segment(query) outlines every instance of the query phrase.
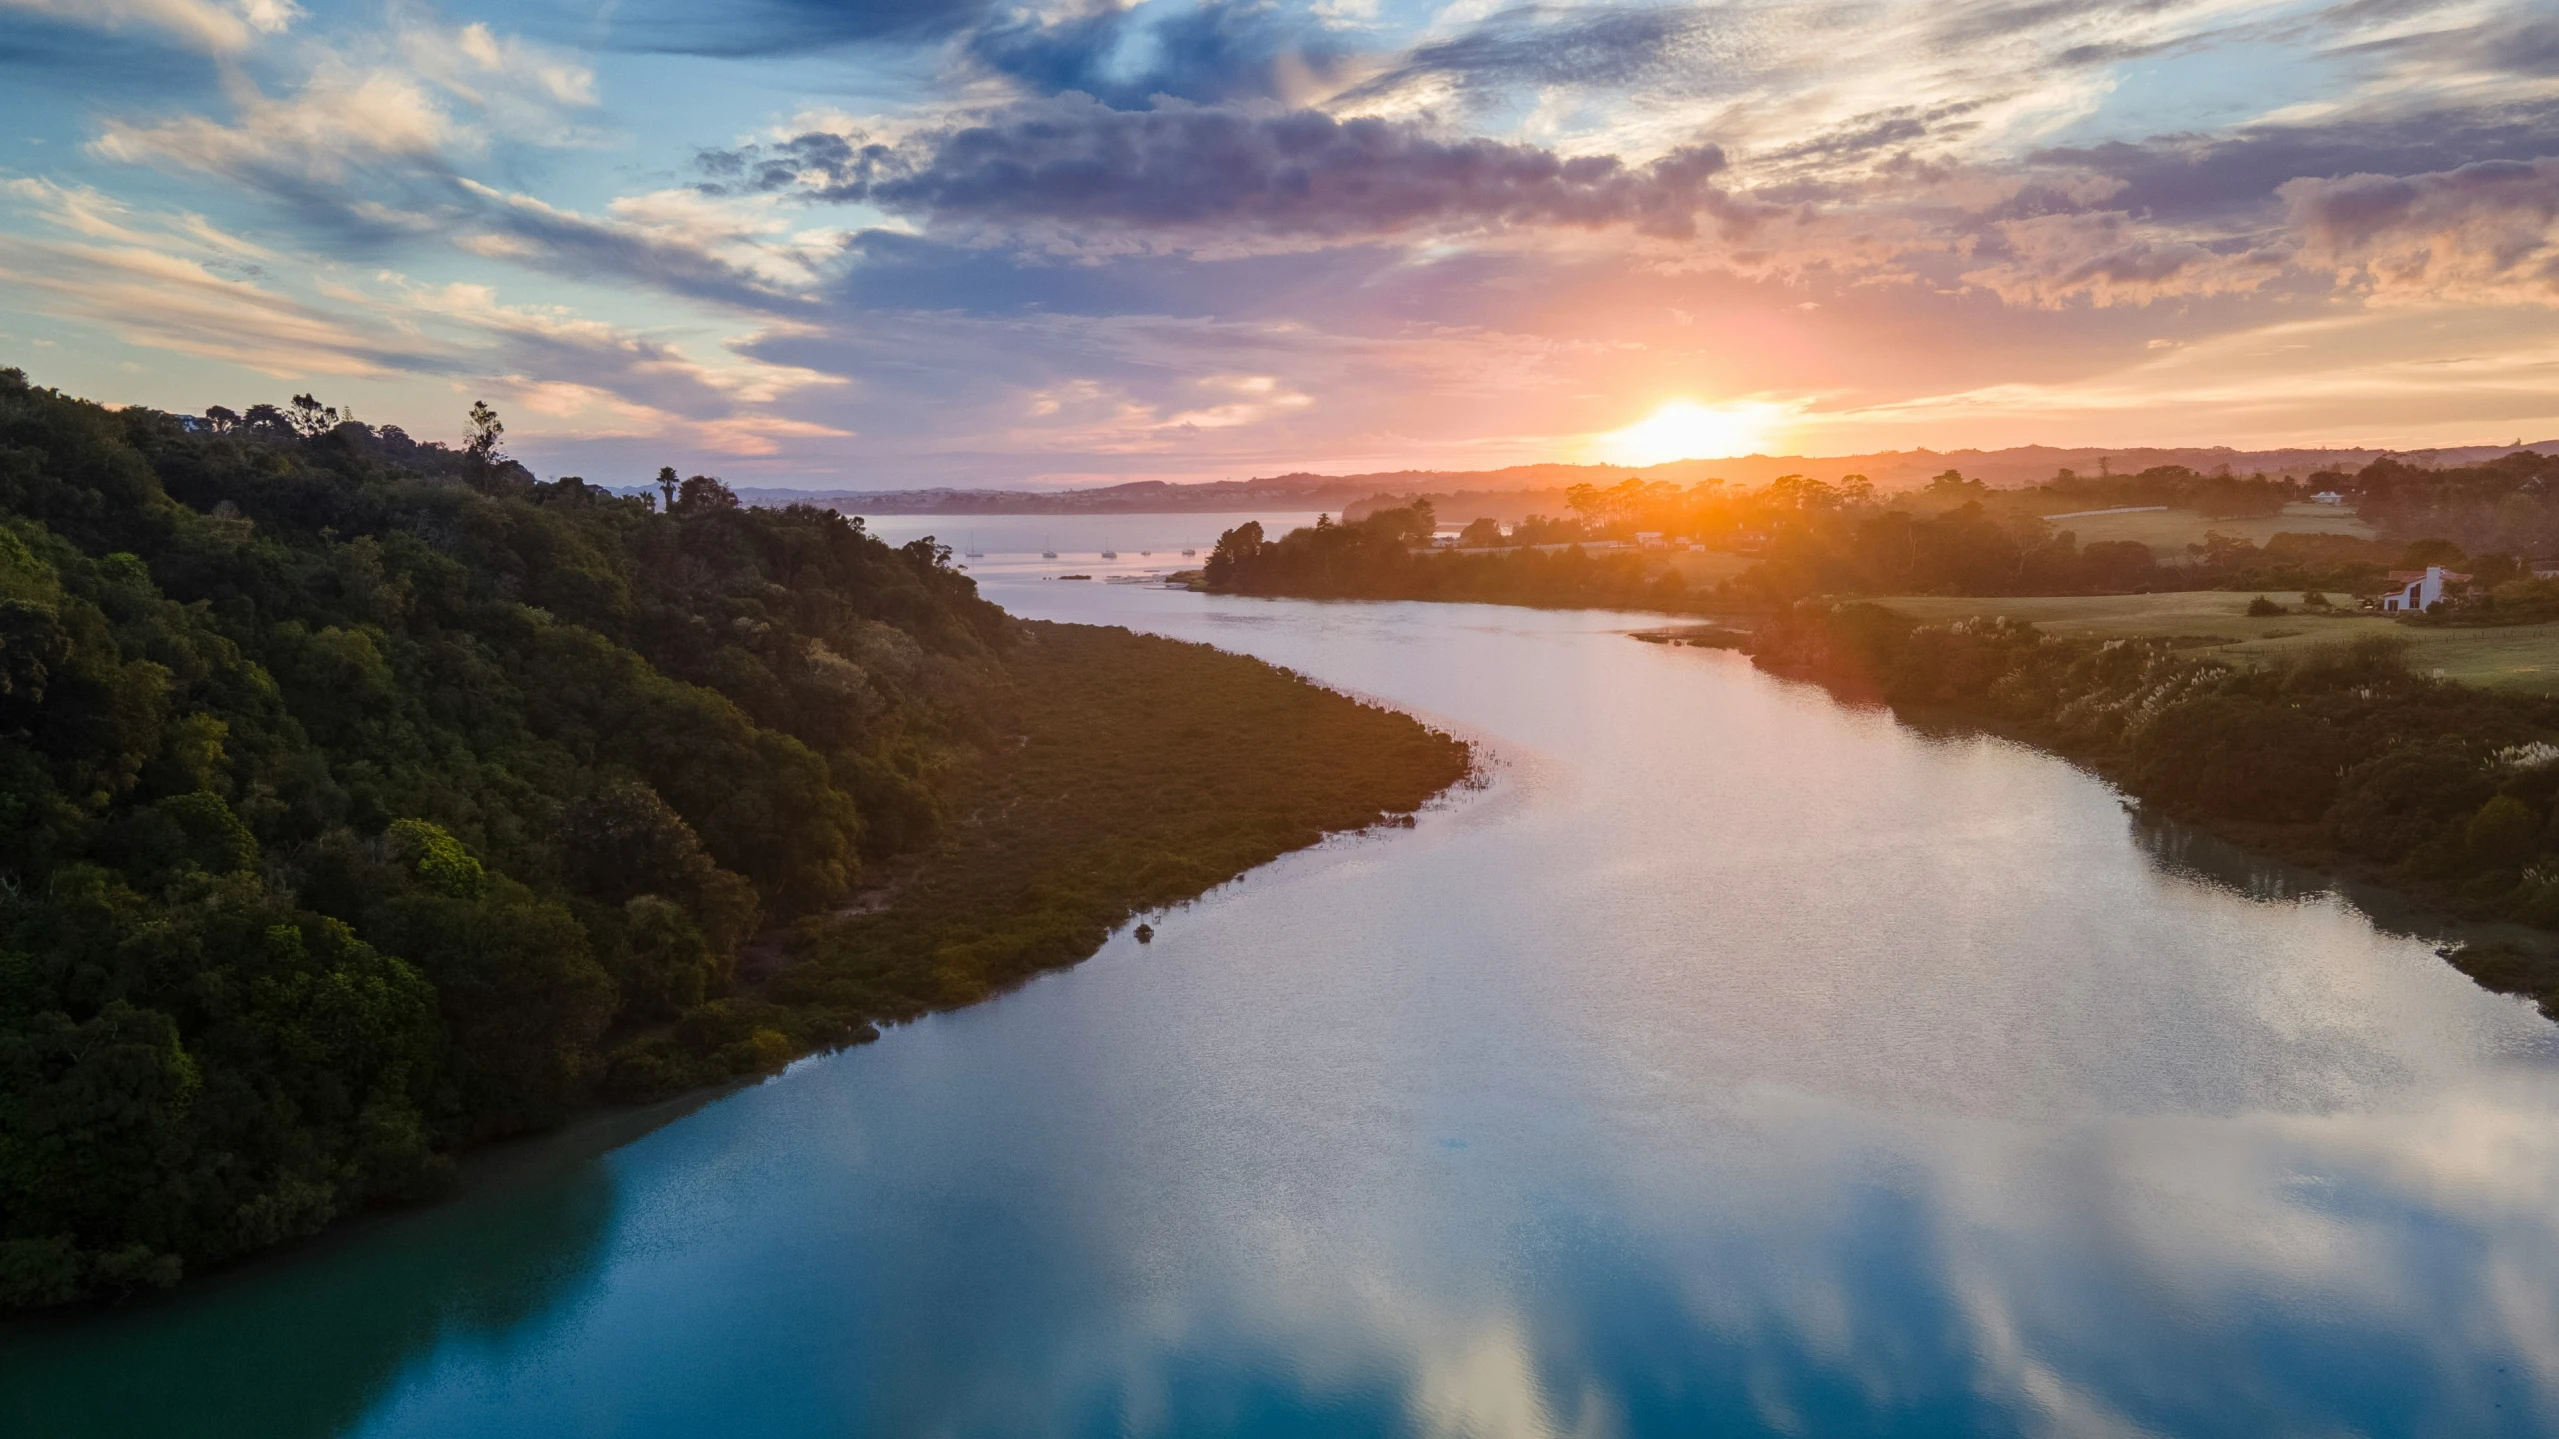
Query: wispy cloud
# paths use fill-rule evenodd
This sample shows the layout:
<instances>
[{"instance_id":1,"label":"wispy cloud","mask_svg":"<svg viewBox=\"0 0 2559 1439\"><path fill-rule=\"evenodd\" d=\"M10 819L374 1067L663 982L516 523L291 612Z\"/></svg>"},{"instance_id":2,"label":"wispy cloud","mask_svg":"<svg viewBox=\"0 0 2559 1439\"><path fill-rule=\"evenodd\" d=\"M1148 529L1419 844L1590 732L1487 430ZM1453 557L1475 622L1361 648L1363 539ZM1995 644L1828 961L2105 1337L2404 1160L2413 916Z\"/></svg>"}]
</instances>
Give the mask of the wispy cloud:
<instances>
[{"instance_id":1,"label":"wispy cloud","mask_svg":"<svg viewBox=\"0 0 2559 1439\"><path fill-rule=\"evenodd\" d=\"M191 46L215 54L232 54L246 49L261 36L282 34L302 11L290 0L151 0L0 0L0 10L15 10L105 30L147 29L160 32Z\"/></svg>"}]
</instances>

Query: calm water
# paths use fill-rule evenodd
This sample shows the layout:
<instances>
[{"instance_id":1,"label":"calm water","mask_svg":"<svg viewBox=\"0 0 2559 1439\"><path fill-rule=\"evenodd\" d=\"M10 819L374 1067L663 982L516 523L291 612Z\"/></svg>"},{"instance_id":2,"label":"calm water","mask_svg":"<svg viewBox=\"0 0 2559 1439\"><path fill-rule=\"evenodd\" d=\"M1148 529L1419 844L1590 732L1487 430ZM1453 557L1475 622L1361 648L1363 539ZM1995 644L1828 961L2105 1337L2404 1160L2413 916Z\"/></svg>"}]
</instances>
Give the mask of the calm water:
<instances>
[{"instance_id":1,"label":"calm water","mask_svg":"<svg viewBox=\"0 0 2559 1439\"><path fill-rule=\"evenodd\" d=\"M1490 747L1495 779L1399 830L1287 858L1004 1000L904 1028L637 1134L591 1131L527 1150L479 1192L122 1314L0 1340L0 1430L13 1434L566 1435L2534 1434L2559 1428L2559 1031L2329 897L2267 903L2162 856L2103 786L2060 764L1996 742L1937 742L1716 655L1625 640L1626 616L1230 601L989 568L991 594L1023 613L1129 623L1257 654L1458 727Z\"/></svg>"},{"instance_id":2,"label":"calm water","mask_svg":"<svg viewBox=\"0 0 2559 1439\"><path fill-rule=\"evenodd\" d=\"M991 584L1077 573L1096 577L1159 575L1203 565L1223 531L1257 520L1272 538L1316 521L1318 512L1255 511L1230 513L1056 516L1030 515L968 516L866 516L867 529L893 545L930 535L954 551L953 562ZM1099 558L1104 551L1118 555L1116 561ZM1042 557L1053 550L1056 561Z\"/></svg>"}]
</instances>

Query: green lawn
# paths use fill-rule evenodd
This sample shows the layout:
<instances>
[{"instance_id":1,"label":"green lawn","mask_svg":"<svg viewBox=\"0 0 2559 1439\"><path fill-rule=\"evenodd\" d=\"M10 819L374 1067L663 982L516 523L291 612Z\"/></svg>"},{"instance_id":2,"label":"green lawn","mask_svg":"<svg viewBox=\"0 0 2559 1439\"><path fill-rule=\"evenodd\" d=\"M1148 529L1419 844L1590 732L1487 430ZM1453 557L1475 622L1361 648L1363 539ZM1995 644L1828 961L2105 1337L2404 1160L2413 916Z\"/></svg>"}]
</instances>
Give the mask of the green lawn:
<instances>
[{"instance_id":1,"label":"green lawn","mask_svg":"<svg viewBox=\"0 0 2559 1439\"><path fill-rule=\"evenodd\" d=\"M2245 660L2367 634L2392 634L2409 642L2412 663L2464 683L2542 693L2559 692L2559 624L2488 628L2440 629L2411 627L2372 615L2325 616L2302 612L2296 595L2269 596L2294 607L2294 614L2254 619L2243 612L2253 595L2220 591L2193 591L2142 595L1981 598L1917 596L1883 598L1877 602L1918 619L1937 621L1978 614L1998 614L2026 620L2053 634L2147 637L2217 637L2226 641L2215 652Z\"/></svg>"},{"instance_id":2,"label":"green lawn","mask_svg":"<svg viewBox=\"0 0 2559 1439\"><path fill-rule=\"evenodd\" d=\"M2336 534L2372 539L2372 529L2346 508L2296 503L2277 516L2262 519L2212 520L2191 509L2083 516L2052 520L2055 529L2072 531L2082 547L2094 542L2131 540L2150 545L2162 560L2185 560L2188 545L2201 544L2207 531L2242 537L2260 545L2280 532Z\"/></svg>"}]
</instances>

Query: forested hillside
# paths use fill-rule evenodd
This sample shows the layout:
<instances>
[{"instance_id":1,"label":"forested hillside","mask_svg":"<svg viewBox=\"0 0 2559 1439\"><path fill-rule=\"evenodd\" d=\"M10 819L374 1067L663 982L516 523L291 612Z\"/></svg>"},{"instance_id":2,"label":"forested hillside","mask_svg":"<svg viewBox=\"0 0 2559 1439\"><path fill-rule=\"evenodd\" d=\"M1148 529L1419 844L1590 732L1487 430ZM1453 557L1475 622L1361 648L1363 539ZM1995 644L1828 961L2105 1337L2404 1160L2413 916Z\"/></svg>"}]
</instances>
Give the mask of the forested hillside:
<instances>
[{"instance_id":1,"label":"forested hillside","mask_svg":"<svg viewBox=\"0 0 2559 1439\"><path fill-rule=\"evenodd\" d=\"M172 1281L182 1270L277 1242L367 1203L434 1192L458 1146L551 1123L582 1102L754 1072L881 1016L977 997L995 981L1079 957L1132 907L1179 898L1320 833L1410 808L1464 772L1462 745L1244 660L1125 636L1121 681L1162 691L1279 685L1304 709L1218 777L1253 814L1175 883L1128 860L1086 866L1070 938L968 985L863 987L859 961L838 960L790 1004L761 996L883 861L931 846L955 791L983 792L1038 732L1046 755L1098 752L1097 733L1047 712L1079 692L1073 674L1037 692L1014 673L1024 634L928 541L892 549L830 510L741 508L718 480L664 476L660 497L620 499L571 477L543 484L501 456L493 414L456 450L354 423L308 400L194 421L73 401L0 370L0 1303L34 1304ZM1158 741L1132 774L1176 805L1217 801L1190 755ZM1342 747L1399 755L1343 790L1303 781ZM999 912L1027 901L984 885L945 908ZM1042 816L1070 836L1083 816L1071 807Z\"/></svg>"}]
</instances>

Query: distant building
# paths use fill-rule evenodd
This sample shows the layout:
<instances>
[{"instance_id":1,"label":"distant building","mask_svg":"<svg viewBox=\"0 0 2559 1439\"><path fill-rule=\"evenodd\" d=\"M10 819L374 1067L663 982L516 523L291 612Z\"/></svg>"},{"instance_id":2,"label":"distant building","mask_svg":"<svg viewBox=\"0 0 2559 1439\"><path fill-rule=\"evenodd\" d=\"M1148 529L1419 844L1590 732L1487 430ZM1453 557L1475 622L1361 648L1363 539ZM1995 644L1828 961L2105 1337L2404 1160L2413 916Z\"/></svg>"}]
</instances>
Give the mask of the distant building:
<instances>
[{"instance_id":1,"label":"distant building","mask_svg":"<svg viewBox=\"0 0 2559 1439\"><path fill-rule=\"evenodd\" d=\"M2346 497L2340 492L2329 490L2316 493L2311 498L2311 503L2333 506L2343 506L2346 502Z\"/></svg>"},{"instance_id":2,"label":"distant building","mask_svg":"<svg viewBox=\"0 0 2559 1439\"><path fill-rule=\"evenodd\" d=\"M1636 532L1635 541L1639 548L1649 549L1668 548L1663 532L1654 531Z\"/></svg>"},{"instance_id":3,"label":"distant building","mask_svg":"<svg viewBox=\"0 0 2559 1439\"><path fill-rule=\"evenodd\" d=\"M2537 580L2559 579L2559 559L2543 559L2530 562L2529 566L2532 577Z\"/></svg>"},{"instance_id":4,"label":"distant building","mask_svg":"<svg viewBox=\"0 0 2559 1439\"><path fill-rule=\"evenodd\" d=\"M2391 571L2387 580L2399 589L2382 597L2381 608L2386 613L2422 612L2443 599L2447 584L2465 584L2472 576L2448 571L2443 566L2430 566L2422 571Z\"/></svg>"}]
</instances>

